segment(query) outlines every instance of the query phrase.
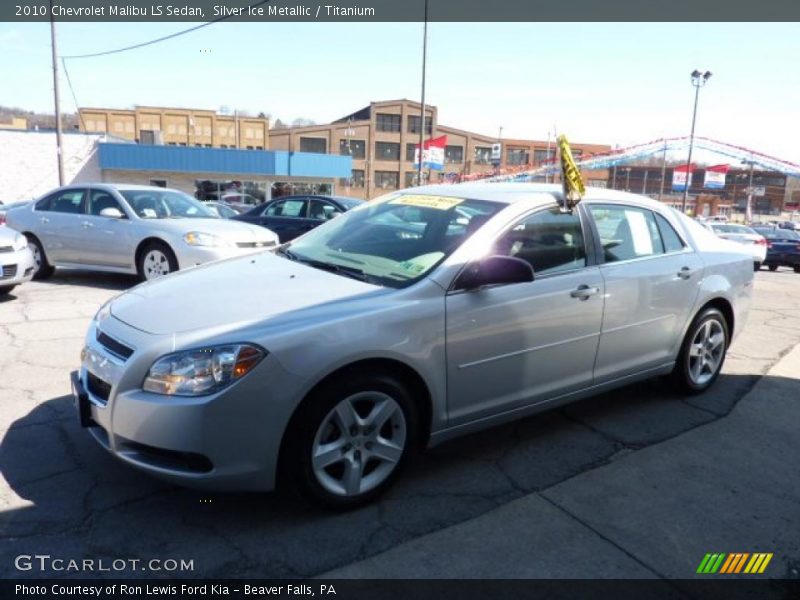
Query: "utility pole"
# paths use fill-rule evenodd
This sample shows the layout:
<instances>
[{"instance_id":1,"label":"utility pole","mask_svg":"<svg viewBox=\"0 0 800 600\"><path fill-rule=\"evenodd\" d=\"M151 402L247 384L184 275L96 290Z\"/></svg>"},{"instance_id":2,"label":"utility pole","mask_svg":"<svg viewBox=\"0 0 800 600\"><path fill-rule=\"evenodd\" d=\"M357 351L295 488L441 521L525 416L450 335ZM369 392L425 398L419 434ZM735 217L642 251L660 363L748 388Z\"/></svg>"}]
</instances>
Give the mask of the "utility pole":
<instances>
[{"instance_id":1,"label":"utility pole","mask_svg":"<svg viewBox=\"0 0 800 600\"><path fill-rule=\"evenodd\" d=\"M418 166L418 185L422 185L423 167L423 155L426 114L425 99L426 71L427 38L428 10L429 0L425 0L424 7L423 45L422 60L421 89L421 105L420 126Z\"/></svg>"},{"instance_id":2,"label":"utility pole","mask_svg":"<svg viewBox=\"0 0 800 600\"><path fill-rule=\"evenodd\" d=\"M704 86L712 75L710 71L702 73L698 70L691 72L691 81L696 90L694 102L688 157L686 165L686 179L682 201L682 205L681 212L686 213L687 202L691 177L691 163L694 139L698 100L699 96L699 89Z\"/></svg>"},{"instance_id":3,"label":"utility pole","mask_svg":"<svg viewBox=\"0 0 800 600\"><path fill-rule=\"evenodd\" d=\"M662 158L661 182L660 184L659 201L663 201L664 187L665 183L666 165L667 144L666 139L664 143L664 148Z\"/></svg>"},{"instance_id":4,"label":"utility pole","mask_svg":"<svg viewBox=\"0 0 800 600\"><path fill-rule=\"evenodd\" d=\"M59 186L64 186L64 173L62 143L62 127L60 107L57 56L56 35L52 7L52 0L50 0L51 49L52 51L52 62L54 89L55 118L56 126L57 157Z\"/></svg>"},{"instance_id":5,"label":"utility pole","mask_svg":"<svg viewBox=\"0 0 800 600\"><path fill-rule=\"evenodd\" d=\"M754 160L744 161L745 164L749 164L750 168L749 173L749 181L748 188L746 209L745 220L748 225L752 220L752 208L753 186L753 182Z\"/></svg>"}]
</instances>

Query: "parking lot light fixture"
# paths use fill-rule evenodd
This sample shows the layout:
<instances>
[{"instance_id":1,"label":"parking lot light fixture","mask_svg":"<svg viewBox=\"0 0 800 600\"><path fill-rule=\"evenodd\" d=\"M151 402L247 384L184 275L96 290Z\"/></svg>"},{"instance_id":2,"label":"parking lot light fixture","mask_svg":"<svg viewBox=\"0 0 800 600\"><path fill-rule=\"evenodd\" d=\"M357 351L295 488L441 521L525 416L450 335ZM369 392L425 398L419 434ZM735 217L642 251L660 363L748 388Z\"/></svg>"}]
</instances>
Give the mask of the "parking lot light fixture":
<instances>
[{"instance_id":1,"label":"parking lot light fixture","mask_svg":"<svg viewBox=\"0 0 800 600\"><path fill-rule=\"evenodd\" d=\"M695 95L692 122L691 128L689 149L686 172L686 179L682 202L682 212L686 213L686 208L690 183L692 154L698 102L700 88L706 84L712 75L711 71L706 71L703 73L696 69L691 74L691 80L692 84L695 88Z\"/></svg>"}]
</instances>

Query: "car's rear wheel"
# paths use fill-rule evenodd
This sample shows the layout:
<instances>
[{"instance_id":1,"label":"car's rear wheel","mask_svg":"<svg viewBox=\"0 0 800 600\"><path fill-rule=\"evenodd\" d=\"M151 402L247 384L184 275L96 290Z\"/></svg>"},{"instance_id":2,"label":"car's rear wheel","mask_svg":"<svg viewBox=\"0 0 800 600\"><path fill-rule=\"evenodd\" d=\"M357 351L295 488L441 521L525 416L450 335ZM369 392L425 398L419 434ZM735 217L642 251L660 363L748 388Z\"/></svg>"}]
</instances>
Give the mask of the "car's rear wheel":
<instances>
[{"instance_id":1,"label":"car's rear wheel","mask_svg":"<svg viewBox=\"0 0 800 600\"><path fill-rule=\"evenodd\" d=\"M691 324L684 339L671 379L681 391L691 394L699 394L711 387L721 371L729 343L729 330L724 316L717 308L709 307L700 313Z\"/></svg>"},{"instance_id":2,"label":"car's rear wheel","mask_svg":"<svg viewBox=\"0 0 800 600\"><path fill-rule=\"evenodd\" d=\"M143 281L150 281L169 274L179 269L178 263L174 253L168 245L160 242L151 242L139 252L137 264L137 270L139 278Z\"/></svg>"},{"instance_id":3,"label":"car's rear wheel","mask_svg":"<svg viewBox=\"0 0 800 600\"><path fill-rule=\"evenodd\" d=\"M49 263L42 244L34 235L26 235L28 242L34 261L34 268L33 279L41 280L51 277L55 269Z\"/></svg>"},{"instance_id":4,"label":"car's rear wheel","mask_svg":"<svg viewBox=\"0 0 800 600\"><path fill-rule=\"evenodd\" d=\"M777 270L778 269L778 265L774 264L769 264L768 267L769 271L773 272Z\"/></svg>"},{"instance_id":5,"label":"car's rear wheel","mask_svg":"<svg viewBox=\"0 0 800 600\"><path fill-rule=\"evenodd\" d=\"M758 261L757 260L754 264L754 271L758 271L761 269L762 263Z\"/></svg>"},{"instance_id":6,"label":"car's rear wheel","mask_svg":"<svg viewBox=\"0 0 800 600\"><path fill-rule=\"evenodd\" d=\"M795 273L800 273L800 265L795 265L793 268Z\"/></svg>"},{"instance_id":7,"label":"car's rear wheel","mask_svg":"<svg viewBox=\"0 0 800 600\"><path fill-rule=\"evenodd\" d=\"M284 449L281 455L281 469L283 480L291 483L306 499L323 506L335 508L351 508L367 502L384 492L392 483L414 449L417 436L417 417L414 404L405 386L390 375L371 374L338 379L325 385L308 398L293 419L284 439Z\"/></svg>"}]
</instances>

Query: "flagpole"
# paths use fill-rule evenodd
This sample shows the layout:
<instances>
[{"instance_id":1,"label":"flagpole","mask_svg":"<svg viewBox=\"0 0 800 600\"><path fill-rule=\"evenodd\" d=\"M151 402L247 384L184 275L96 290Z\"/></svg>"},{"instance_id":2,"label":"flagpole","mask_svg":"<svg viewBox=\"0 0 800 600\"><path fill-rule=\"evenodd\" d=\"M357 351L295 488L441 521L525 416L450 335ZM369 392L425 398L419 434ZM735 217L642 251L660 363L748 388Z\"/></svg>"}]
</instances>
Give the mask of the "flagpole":
<instances>
[{"instance_id":1,"label":"flagpole","mask_svg":"<svg viewBox=\"0 0 800 600\"><path fill-rule=\"evenodd\" d=\"M427 37L428 11L428 4L429 0L424 0L424 16L423 39L422 67L421 88L421 105L420 128L419 156L418 159L418 185L422 185L423 161L425 124L425 99L426 67Z\"/></svg>"}]
</instances>

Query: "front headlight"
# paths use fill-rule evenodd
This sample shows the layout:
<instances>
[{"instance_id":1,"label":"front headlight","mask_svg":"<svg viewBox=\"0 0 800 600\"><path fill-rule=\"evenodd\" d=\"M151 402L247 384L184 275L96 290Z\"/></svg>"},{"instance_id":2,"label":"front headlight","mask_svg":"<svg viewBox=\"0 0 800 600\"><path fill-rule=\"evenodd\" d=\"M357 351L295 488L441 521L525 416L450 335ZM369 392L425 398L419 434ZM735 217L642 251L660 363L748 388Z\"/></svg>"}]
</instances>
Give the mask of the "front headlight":
<instances>
[{"instance_id":1,"label":"front headlight","mask_svg":"<svg viewBox=\"0 0 800 600\"><path fill-rule=\"evenodd\" d=\"M145 391L168 395L187 396L199 396L216 392L244 376L254 368L267 354L263 349L250 344L236 344L194 349L167 355L157 360L151 367L143 385Z\"/></svg>"},{"instance_id":2,"label":"front headlight","mask_svg":"<svg viewBox=\"0 0 800 600\"><path fill-rule=\"evenodd\" d=\"M15 251L20 251L28 246L28 242L27 238L23 235L18 233L15 237L12 244Z\"/></svg>"},{"instance_id":3,"label":"front headlight","mask_svg":"<svg viewBox=\"0 0 800 600\"><path fill-rule=\"evenodd\" d=\"M217 247L231 247L233 244L229 241L223 238L213 234L202 232L188 232L183 237L184 241L188 244L192 246Z\"/></svg>"},{"instance_id":4,"label":"front headlight","mask_svg":"<svg viewBox=\"0 0 800 600\"><path fill-rule=\"evenodd\" d=\"M94 322L98 324L107 318L110 314L110 306L113 298L105 302L98 310L93 319Z\"/></svg>"}]
</instances>

